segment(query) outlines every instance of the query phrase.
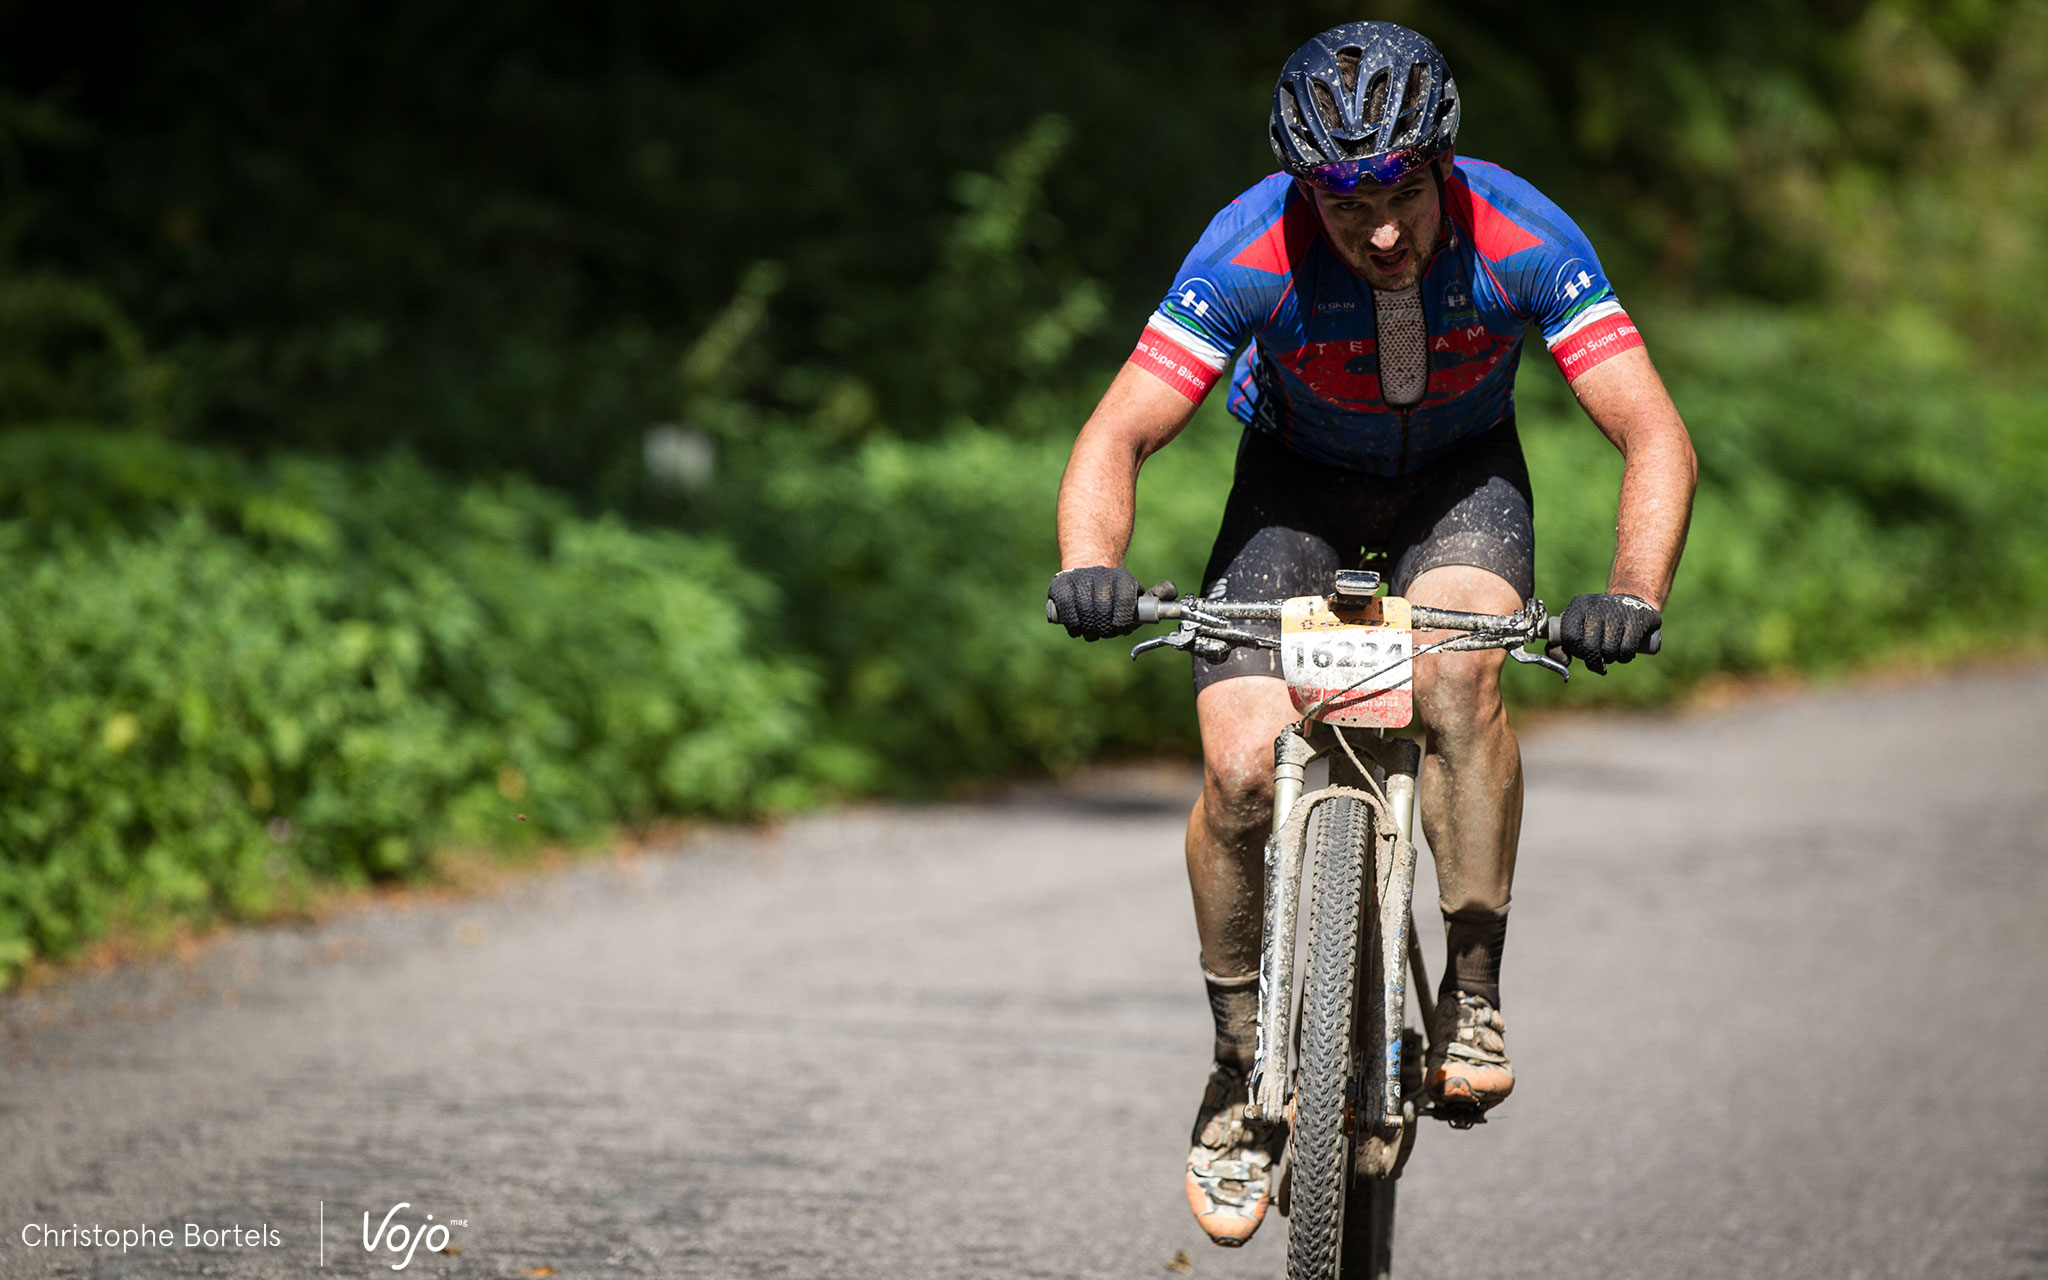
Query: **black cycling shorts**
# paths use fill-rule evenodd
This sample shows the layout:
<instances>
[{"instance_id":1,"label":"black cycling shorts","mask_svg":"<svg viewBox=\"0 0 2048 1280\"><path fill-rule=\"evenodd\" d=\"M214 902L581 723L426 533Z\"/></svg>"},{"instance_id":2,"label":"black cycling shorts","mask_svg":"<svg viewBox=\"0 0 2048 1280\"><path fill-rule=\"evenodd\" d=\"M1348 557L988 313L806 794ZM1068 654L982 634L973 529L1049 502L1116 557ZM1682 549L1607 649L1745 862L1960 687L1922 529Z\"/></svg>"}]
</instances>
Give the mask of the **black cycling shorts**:
<instances>
[{"instance_id":1,"label":"black cycling shorts","mask_svg":"<svg viewBox=\"0 0 2048 1280\"><path fill-rule=\"evenodd\" d=\"M1400 596L1423 571L1446 565L1468 565L1488 570L1510 583L1524 600L1534 595L1534 541L1529 474L1512 418L1405 477L1382 477L1332 466L1296 454L1267 433L1247 428L1238 451L1234 480L1218 537L1203 576L1204 597L1233 600L1274 599L1328 593L1339 568L1376 568ZM1236 676L1281 674L1277 651L1238 647L1219 663L1194 658L1195 689ZM1246 623L1244 629L1278 635L1278 623Z\"/></svg>"}]
</instances>

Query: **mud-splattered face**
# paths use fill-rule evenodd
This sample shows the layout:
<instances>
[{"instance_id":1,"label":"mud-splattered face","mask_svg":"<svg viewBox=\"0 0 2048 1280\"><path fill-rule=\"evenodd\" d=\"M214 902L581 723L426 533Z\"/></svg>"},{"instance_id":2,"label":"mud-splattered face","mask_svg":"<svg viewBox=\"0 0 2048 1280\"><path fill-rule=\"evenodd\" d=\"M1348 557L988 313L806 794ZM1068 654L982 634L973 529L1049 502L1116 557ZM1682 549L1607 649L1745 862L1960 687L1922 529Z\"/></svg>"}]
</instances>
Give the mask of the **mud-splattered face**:
<instances>
[{"instance_id":1,"label":"mud-splattered face","mask_svg":"<svg viewBox=\"0 0 2048 1280\"><path fill-rule=\"evenodd\" d=\"M1435 242L1441 219L1441 206L1431 166L1425 166L1389 188L1364 183L1349 193L1336 193L1309 187L1327 235L1342 258L1376 290L1401 290L1417 283Z\"/></svg>"}]
</instances>

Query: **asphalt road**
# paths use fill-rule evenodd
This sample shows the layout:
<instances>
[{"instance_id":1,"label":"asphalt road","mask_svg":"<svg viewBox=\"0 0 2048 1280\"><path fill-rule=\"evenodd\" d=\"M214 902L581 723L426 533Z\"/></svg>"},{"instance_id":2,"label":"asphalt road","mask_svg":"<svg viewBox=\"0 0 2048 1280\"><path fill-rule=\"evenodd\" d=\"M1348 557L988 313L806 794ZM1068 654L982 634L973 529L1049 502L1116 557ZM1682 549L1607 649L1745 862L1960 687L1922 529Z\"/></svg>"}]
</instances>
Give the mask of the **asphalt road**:
<instances>
[{"instance_id":1,"label":"asphalt road","mask_svg":"<svg viewBox=\"0 0 2048 1280\"><path fill-rule=\"evenodd\" d=\"M986 805L851 811L524 882L487 901L374 909L309 929L243 933L202 953L0 999L0 1276L288 1275L389 1273L406 1255L364 1250L363 1229L446 1226L451 1253L414 1252L405 1273L430 1276L1157 1277L1185 1250L1195 1276L1280 1275L1284 1223L1235 1254L1208 1247L1186 1215L1179 1174L1208 1035L1177 843L1191 778L1172 771L1104 775ZM2034 671L1802 696L1695 717L1570 722L1528 742L1529 810L1504 984L1519 1090L1495 1122L1466 1134L1428 1125L1403 1183L1396 1263L1410 1277L2048 1277L2048 673ZM68 1226L170 1229L176 1243L93 1249L23 1241ZM239 1227L274 1245L188 1246L185 1232Z\"/></svg>"}]
</instances>

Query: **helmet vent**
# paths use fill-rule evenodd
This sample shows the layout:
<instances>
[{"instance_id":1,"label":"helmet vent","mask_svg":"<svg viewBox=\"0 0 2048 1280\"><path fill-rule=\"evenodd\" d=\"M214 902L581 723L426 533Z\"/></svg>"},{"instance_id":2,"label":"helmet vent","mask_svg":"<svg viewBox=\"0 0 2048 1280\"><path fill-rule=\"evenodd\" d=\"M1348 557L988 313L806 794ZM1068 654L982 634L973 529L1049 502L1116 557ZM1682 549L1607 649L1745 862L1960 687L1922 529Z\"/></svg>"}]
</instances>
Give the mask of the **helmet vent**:
<instances>
[{"instance_id":1,"label":"helmet vent","mask_svg":"<svg viewBox=\"0 0 2048 1280\"><path fill-rule=\"evenodd\" d=\"M1293 138L1295 147L1318 162L1328 159L1319 145L1313 131L1307 126L1293 87L1289 85L1282 85L1278 87L1279 112L1287 131ZM1280 138L1279 126L1275 126L1274 135L1284 145L1285 139Z\"/></svg>"},{"instance_id":2,"label":"helmet vent","mask_svg":"<svg viewBox=\"0 0 2048 1280\"><path fill-rule=\"evenodd\" d=\"M1456 109L1456 99L1446 98L1440 104L1434 120L1426 133L1426 141L1433 142L1442 136L1444 126Z\"/></svg>"},{"instance_id":3,"label":"helmet vent","mask_svg":"<svg viewBox=\"0 0 2048 1280\"><path fill-rule=\"evenodd\" d=\"M1383 69L1372 78L1368 89L1367 102L1361 118L1368 132L1376 134L1387 105L1390 77L1387 71Z\"/></svg>"},{"instance_id":4,"label":"helmet vent","mask_svg":"<svg viewBox=\"0 0 2048 1280\"><path fill-rule=\"evenodd\" d=\"M1330 86L1320 78L1314 78L1309 81L1311 92L1315 98L1319 114L1326 129L1341 129L1343 125L1343 117Z\"/></svg>"},{"instance_id":5,"label":"helmet vent","mask_svg":"<svg viewBox=\"0 0 2048 1280\"><path fill-rule=\"evenodd\" d=\"M1337 52L1334 59L1343 93L1348 99L1357 93L1359 67L1362 59L1362 51L1355 47L1346 47Z\"/></svg>"},{"instance_id":6,"label":"helmet vent","mask_svg":"<svg viewBox=\"0 0 2048 1280\"><path fill-rule=\"evenodd\" d=\"M1411 65L1404 86L1401 113L1395 122L1387 146L1408 146L1418 141L1424 124L1421 111L1427 86L1428 72L1425 64L1419 61Z\"/></svg>"},{"instance_id":7,"label":"helmet vent","mask_svg":"<svg viewBox=\"0 0 2048 1280\"><path fill-rule=\"evenodd\" d=\"M1290 130L1299 130L1302 126L1301 113L1293 86L1284 83L1278 86L1276 96L1283 121Z\"/></svg>"}]
</instances>

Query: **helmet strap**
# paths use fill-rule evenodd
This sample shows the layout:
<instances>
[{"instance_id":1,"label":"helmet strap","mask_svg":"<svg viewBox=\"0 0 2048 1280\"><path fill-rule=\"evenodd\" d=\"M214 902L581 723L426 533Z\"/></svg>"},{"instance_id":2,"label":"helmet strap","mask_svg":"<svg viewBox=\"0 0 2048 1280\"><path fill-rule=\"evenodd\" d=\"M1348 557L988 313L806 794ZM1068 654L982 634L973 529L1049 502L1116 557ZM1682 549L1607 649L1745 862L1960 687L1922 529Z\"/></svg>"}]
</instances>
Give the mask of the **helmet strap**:
<instances>
[{"instance_id":1,"label":"helmet strap","mask_svg":"<svg viewBox=\"0 0 2048 1280\"><path fill-rule=\"evenodd\" d=\"M1430 161L1429 166L1439 205L1439 225L1428 257L1423 264L1423 271L1425 275L1436 255L1449 243L1454 225L1448 208L1446 186L1443 174L1442 161L1450 157L1452 153L1446 151L1444 155Z\"/></svg>"}]
</instances>

